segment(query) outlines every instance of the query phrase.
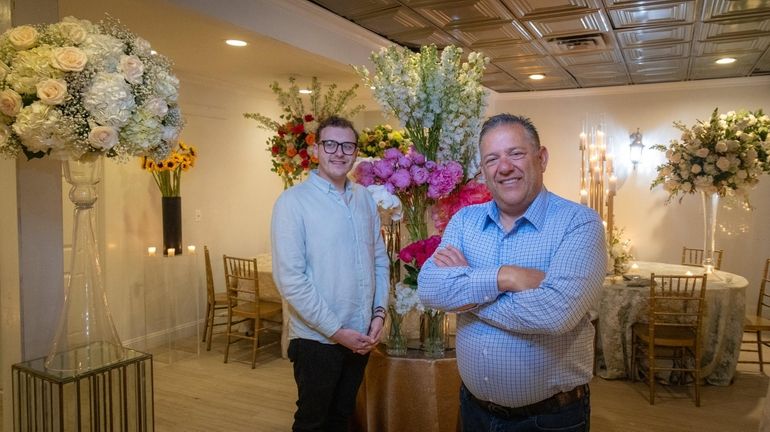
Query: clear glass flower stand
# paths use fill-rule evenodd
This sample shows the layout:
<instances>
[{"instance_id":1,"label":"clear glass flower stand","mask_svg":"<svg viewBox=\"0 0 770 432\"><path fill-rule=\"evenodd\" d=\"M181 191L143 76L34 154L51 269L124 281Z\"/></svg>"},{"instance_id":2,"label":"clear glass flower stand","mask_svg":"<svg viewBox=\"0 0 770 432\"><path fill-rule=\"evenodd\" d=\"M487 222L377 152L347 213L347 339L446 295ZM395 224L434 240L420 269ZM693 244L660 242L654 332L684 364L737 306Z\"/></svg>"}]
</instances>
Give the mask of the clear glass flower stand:
<instances>
[{"instance_id":1,"label":"clear glass flower stand","mask_svg":"<svg viewBox=\"0 0 770 432\"><path fill-rule=\"evenodd\" d=\"M148 432L154 429L153 379L152 355L126 348L122 359L118 362L84 372L52 370L46 367L44 357L12 365L13 409L13 430L18 432L45 431L117 431Z\"/></svg>"}]
</instances>

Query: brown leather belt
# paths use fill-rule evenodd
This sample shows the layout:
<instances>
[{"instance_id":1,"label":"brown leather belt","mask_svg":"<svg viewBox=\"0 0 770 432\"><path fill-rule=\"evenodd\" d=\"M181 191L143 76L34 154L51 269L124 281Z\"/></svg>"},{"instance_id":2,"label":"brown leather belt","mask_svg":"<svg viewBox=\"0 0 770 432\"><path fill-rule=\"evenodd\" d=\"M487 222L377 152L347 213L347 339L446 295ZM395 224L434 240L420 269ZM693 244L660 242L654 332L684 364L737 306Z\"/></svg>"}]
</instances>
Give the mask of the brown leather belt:
<instances>
[{"instance_id":1,"label":"brown leather belt","mask_svg":"<svg viewBox=\"0 0 770 432\"><path fill-rule=\"evenodd\" d=\"M479 406L495 416L506 419L534 416L555 413L564 407L580 400L588 394L588 385L584 384L566 392L560 392L544 400L528 405L520 407L508 407L499 405L488 401L484 401L477 398L466 388L465 389L471 400Z\"/></svg>"}]
</instances>

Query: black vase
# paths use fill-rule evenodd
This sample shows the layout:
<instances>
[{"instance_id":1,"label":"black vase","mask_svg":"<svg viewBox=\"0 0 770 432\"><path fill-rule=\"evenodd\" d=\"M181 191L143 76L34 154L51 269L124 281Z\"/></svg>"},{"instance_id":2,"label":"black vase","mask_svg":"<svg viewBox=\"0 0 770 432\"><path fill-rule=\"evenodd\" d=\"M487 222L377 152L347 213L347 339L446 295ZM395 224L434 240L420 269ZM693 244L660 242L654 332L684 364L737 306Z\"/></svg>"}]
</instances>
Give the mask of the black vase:
<instances>
[{"instance_id":1,"label":"black vase","mask_svg":"<svg viewBox=\"0 0 770 432\"><path fill-rule=\"evenodd\" d=\"M168 256L168 249L174 248L176 256L182 254L182 230L181 207L181 197L164 197L162 199L163 240L163 254Z\"/></svg>"}]
</instances>

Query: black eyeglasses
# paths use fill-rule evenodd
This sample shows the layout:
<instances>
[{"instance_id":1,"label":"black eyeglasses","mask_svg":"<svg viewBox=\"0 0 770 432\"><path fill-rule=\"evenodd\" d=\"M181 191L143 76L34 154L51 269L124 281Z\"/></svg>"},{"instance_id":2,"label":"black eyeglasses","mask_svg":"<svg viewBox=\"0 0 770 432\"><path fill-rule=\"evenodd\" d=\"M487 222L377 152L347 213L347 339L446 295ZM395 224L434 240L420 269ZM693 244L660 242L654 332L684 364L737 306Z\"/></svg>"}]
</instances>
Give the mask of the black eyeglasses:
<instances>
[{"instance_id":1,"label":"black eyeglasses","mask_svg":"<svg viewBox=\"0 0 770 432\"><path fill-rule=\"evenodd\" d=\"M343 155L353 155L357 148L357 144L352 142L339 142L332 140L324 140L320 142L323 146L324 150L327 154L332 154L336 153L337 149L341 146Z\"/></svg>"}]
</instances>

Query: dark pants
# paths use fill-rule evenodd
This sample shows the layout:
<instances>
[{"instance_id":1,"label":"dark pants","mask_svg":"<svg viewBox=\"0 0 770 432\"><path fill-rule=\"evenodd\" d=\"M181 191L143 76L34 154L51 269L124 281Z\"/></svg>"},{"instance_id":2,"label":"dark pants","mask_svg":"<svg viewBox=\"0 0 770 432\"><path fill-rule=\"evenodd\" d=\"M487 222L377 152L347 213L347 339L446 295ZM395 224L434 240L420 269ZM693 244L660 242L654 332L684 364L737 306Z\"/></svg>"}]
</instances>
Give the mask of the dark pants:
<instances>
[{"instance_id":1,"label":"dark pants","mask_svg":"<svg viewBox=\"0 0 770 432\"><path fill-rule=\"evenodd\" d=\"M481 407L469 397L469 390L463 385L461 389L460 399L462 423L464 432L534 432L553 431L576 432L586 432L590 430L590 395L586 394L583 398L561 408L558 412L542 415L520 417L507 419L501 418Z\"/></svg>"},{"instance_id":2,"label":"dark pants","mask_svg":"<svg viewBox=\"0 0 770 432\"><path fill-rule=\"evenodd\" d=\"M293 432L308 431L347 431L349 418L354 412L357 393L360 386L369 355L359 355L338 344L332 345L306 339L292 339L289 344L288 355L293 364L294 375L298 390L297 410L294 417Z\"/></svg>"}]
</instances>

